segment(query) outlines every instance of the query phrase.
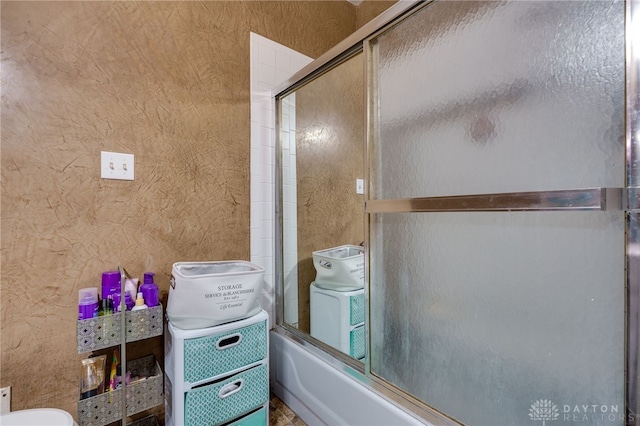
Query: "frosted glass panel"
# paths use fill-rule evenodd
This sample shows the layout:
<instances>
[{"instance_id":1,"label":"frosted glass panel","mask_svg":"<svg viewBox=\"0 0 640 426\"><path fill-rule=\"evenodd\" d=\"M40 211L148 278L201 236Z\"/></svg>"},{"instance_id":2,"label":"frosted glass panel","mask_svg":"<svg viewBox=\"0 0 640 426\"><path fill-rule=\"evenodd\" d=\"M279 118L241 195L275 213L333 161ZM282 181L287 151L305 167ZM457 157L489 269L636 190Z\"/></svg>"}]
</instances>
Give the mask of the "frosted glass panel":
<instances>
[{"instance_id":1,"label":"frosted glass panel","mask_svg":"<svg viewBox=\"0 0 640 426\"><path fill-rule=\"evenodd\" d=\"M600 213L578 212L539 212L535 213L460 213L372 215L371 268L371 371L459 421L472 425L508 425L543 424L529 419L530 408L538 400L550 400L557 406L558 418L554 425L570 425L575 405L598 405L596 412L582 413L579 424L622 425L624 416L624 216L622 212ZM608 410L602 422L602 405Z\"/></svg>"},{"instance_id":2,"label":"frosted glass panel","mask_svg":"<svg viewBox=\"0 0 640 426\"><path fill-rule=\"evenodd\" d=\"M625 284L625 242L623 212L569 212L471 213L371 214L369 243L370 269L371 372L457 420L472 425L571 424L624 425ZM625 91L624 2L607 1L487 1L445 1L432 3L372 41L374 129L370 143L370 199L385 199L625 186ZM548 402L556 409L549 418L536 409Z\"/></svg>"},{"instance_id":3,"label":"frosted glass panel","mask_svg":"<svg viewBox=\"0 0 640 426\"><path fill-rule=\"evenodd\" d=\"M433 3L375 40L378 96L379 144L374 147L372 199L387 199L485 193L624 186L624 2L526 1L508 2L452 1Z\"/></svg>"}]
</instances>

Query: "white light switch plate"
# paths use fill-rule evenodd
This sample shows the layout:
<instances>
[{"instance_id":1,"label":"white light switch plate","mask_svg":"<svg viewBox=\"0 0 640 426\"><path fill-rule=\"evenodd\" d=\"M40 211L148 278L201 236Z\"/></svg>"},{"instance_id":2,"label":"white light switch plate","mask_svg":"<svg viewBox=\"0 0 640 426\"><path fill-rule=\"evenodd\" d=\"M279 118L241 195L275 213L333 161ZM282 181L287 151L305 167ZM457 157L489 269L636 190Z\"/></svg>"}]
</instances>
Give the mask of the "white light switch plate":
<instances>
[{"instance_id":1,"label":"white light switch plate","mask_svg":"<svg viewBox=\"0 0 640 426\"><path fill-rule=\"evenodd\" d=\"M364 194L364 180L362 179L356 179L356 194Z\"/></svg>"},{"instance_id":2,"label":"white light switch plate","mask_svg":"<svg viewBox=\"0 0 640 426\"><path fill-rule=\"evenodd\" d=\"M134 180L134 155L132 154L117 153L113 152L101 151L101 178L107 179L128 180Z\"/></svg>"}]
</instances>

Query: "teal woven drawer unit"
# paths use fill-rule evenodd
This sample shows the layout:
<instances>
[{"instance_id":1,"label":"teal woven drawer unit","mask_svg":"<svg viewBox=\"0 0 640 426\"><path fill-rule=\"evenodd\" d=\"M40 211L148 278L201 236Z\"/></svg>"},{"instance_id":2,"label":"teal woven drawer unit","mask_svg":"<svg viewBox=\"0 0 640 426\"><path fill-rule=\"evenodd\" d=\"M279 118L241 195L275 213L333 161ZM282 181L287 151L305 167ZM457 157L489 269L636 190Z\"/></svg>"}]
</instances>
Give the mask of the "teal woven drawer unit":
<instances>
[{"instance_id":1,"label":"teal woven drawer unit","mask_svg":"<svg viewBox=\"0 0 640 426\"><path fill-rule=\"evenodd\" d=\"M268 373L269 336L268 331L268 315L264 310L256 315L240 320L201 329L180 329L169 321L166 326L165 341L165 426L194 426L224 424L252 415L241 424L252 425L248 421L254 421L261 414L253 414L268 403L269 392Z\"/></svg>"},{"instance_id":2,"label":"teal woven drawer unit","mask_svg":"<svg viewBox=\"0 0 640 426\"><path fill-rule=\"evenodd\" d=\"M266 403L269 397L268 371L265 363L236 374L226 379L188 391L185 396L185 426L218 425L250 412L257 407Z\"/></svg>"},{"instance_id":3,"label":"teal woven drawer unit","mask_svg":"<svg viewBox=\"0 0 640 426\"><path fill-rule=\"evenodd\" d=\"M265 359L267 354L267 346L266 321L262 321L255 324L226 332L198 338L184 340L184 381L192 383L197 382L223 374Z\"/></svg>"},{"instance_id":4,"label":"teal woven drawer unit","mask_svg":"<svg viewBox=\"0 0 640 426\"><path fill-rule=\"evenodd\" d=\"M350 297L350 325L353 326L364 322L365 309L364 294L362 293Z\"/></svg>"},{"instance_id":5,"label":"teal woven drawer unit","mask_svg":"<svg viewBox=\"0 0 640 426\"><path fill-rule=\"evenodd\" d=\"M258 410L248 414L239 419L228 424L227 426L266 426L268 422L268 411L267 404Z\"/></svg>"},{"instance_id":6,"label":"teal woven drawer unit","mask_svg":"<svg viewBox=\"0 0 640 426\"><path fill-rule=\"evenodd\" d=\"M362 359L365 355L365 342L364 325L354 328L350 333L350 346L351 356L357 359Z\"/></svg>"},{"instance_id":7,"label":"teal woven drawer unit","mask_svg":"<svg viewBox=\"0 0 640 426\"><path fill-rule=\"evenodd\" d=\"M364 355L364 330L356 330L364 324L365 314L365 304L364 289L349 291L340 291L330 290L319 286L314 282L309 286L310 304L310 332L311 336L341 351L346 354L361 359Z\"/></svg>"}]
</instances>

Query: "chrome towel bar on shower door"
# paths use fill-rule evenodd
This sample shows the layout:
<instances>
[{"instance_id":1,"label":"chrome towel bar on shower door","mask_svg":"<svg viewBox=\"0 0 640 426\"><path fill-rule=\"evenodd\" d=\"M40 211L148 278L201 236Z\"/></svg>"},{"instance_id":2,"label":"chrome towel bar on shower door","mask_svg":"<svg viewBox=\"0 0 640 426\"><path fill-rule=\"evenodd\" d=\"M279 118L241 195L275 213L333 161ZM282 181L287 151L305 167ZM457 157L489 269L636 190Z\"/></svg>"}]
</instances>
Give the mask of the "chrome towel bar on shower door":
<instances>
[{"instance_id":1,"label":"chrome towel bar on shower door","mask_svg":"<svg viewBox=\"0 0 640 426\"><path fill-rule=\"evenodd\" d=\"M621 210L632 211L640 211L640 188L590 188L582 189L527 192L499 193L491 194L450 196L381 200L368 200L365 204L365 213L371 213L437 212L508 211L565 211L569 210L586 211L617 211Z\"/></svg>"}]
</instances>

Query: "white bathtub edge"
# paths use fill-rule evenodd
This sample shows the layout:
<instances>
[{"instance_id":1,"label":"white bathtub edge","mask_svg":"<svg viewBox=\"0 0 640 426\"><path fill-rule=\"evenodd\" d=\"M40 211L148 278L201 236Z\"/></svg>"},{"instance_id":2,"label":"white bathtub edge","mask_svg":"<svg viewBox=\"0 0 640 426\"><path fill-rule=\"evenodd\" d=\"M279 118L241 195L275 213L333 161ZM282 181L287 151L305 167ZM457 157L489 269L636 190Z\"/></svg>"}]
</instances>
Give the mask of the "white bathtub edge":
<instances>
[{"instance_id":1,"label":"white bathtub edge","mask_svg":"<svg viewBox=\"0 0 640 426\"><path fill-rule=\"evenodd\" d=\"M271 331L270 357L272 377L271 383L272 391L304 421L311 426L319 425L378 426L424 425L430 423L424 423L375 393L353 378L336 369L320 358L315 356L296 342L278 333Z\"/></svg>"}]
</instances>

